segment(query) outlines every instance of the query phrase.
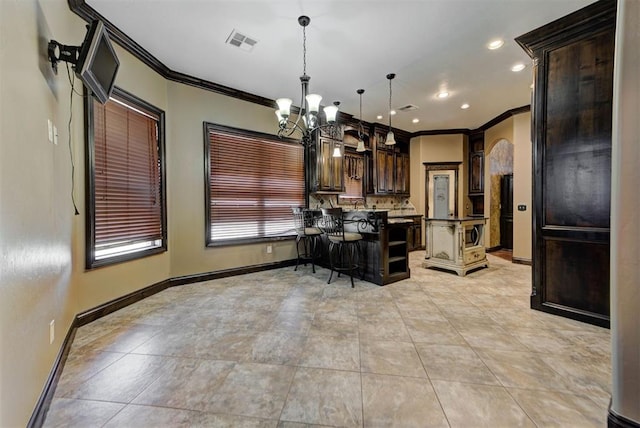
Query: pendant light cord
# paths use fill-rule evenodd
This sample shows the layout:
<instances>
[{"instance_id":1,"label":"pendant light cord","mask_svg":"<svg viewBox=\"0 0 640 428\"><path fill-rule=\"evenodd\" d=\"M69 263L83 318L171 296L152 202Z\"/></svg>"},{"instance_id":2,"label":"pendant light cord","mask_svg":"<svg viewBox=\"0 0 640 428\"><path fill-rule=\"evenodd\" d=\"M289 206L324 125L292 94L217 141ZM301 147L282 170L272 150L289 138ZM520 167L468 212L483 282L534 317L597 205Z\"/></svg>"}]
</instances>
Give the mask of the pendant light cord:
<instances>
[{"instance_id":1,"label":"pendant light cord","mask_svg":"<svg viewBox=\"0 0 640 428\"><path fill-rule=\"evenodd\" d=\"M389 78L389 113L388 111L389 117L389 130L391 133L391 119L392 113L391 115L392 107L392 79L394 78Z\"/></svg>"},{"instance_id":2,"label":"pendant light cord","mask_svg":"<svg viewBox=\"0 0 640 428\"><path fill-rule=\"evenodd\" d=\"M303 75L306 75L306 26L303 26Z\"/></svg>"}]
</instances>

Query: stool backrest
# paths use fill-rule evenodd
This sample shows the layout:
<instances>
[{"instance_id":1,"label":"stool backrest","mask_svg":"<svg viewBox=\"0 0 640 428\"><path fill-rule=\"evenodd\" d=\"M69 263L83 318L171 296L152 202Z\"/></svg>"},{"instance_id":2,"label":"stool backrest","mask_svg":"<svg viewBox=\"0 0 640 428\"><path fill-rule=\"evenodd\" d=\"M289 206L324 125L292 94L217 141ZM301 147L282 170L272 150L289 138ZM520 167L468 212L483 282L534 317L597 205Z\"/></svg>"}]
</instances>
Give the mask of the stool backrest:
<instances>
[{"instance_id":1,"label":"stool backrest","mask_svg":"<svg viewBox=\"0 0 640 428\"><path fill-rule=\"evenodd\" d=\"M343 213L342 208L322 208L322 229L326 235L333 236L344 239L344 228Z\"/></svg>"},{"instance_id":2,"label":"stool backrest","mask_svg":"<svg viewBox=\"0 0 640 428\"><path fill-rule=\"evenodd\" d=\"M297 233L304 234L305 229L306 225L305 222L304 207L292 207L292 211L294 220L294 227Z\"/></svg>"}]
</instances>

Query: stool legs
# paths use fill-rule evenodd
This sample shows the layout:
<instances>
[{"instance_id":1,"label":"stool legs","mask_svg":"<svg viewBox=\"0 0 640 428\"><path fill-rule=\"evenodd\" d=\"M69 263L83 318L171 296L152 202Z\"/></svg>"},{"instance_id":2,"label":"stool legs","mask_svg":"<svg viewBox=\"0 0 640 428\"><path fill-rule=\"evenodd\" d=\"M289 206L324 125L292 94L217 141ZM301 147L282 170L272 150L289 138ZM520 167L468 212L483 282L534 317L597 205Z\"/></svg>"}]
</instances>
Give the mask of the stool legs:
<instances>
[{"instance_id":1,"label":"stool legs","mask_svg":"<svg viewBox=\"0 0 640 428\"><path fill-rule=\"evenodd\" d=\"M298 235L296 238L296 248L297 254L296 265L294 271L297 271L301 258L306 267L306 262L310 260L312 264L312 272L315 273L315 259L317 248L317 241L320 237L316 235ZM303 249L303 253L301 256L300 247L300 242L302 242Z\"/></svg>"},{"instance_id":2,"label":"stool legs","mask_svg":"<svg viewBox=\"0 0 640 428\"><path fill-rule=\"evenodd\" d=\"M349 272L351 285L354 289L353 272L356 271L360 273L359 261L360 255L359 241L355 241L353 242L343 242L339 243L329 242L329 250L330 276L327 283L330 284L334 270L337 272L339 277L341 272Z\"/></svg>"}]
</instances>

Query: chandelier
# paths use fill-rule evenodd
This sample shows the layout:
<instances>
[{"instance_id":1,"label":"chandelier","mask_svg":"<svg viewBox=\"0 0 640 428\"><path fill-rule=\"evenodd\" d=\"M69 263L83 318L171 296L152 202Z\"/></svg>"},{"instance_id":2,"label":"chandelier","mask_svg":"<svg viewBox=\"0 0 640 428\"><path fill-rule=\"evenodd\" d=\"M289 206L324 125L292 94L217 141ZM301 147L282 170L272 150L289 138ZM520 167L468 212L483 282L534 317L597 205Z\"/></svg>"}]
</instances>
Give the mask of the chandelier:
<instances>
[{"instance_id":1,"label":"chandelier","mask_svg":"<svg viewBox=\"0 0 640 428\"><path fill-rule=\"evenodd\" d=\"M300 110L295 120L291 120L291 110L292 100L288 98L280 98L276 100L278 107L275 113L278 119L279 126L278 137L286 137L291 136L297 129L302 135L302 143L306 145L310 143L312 134L315 130L322 128L327 128L330 135L335 135L336 131L335 123L338 110L339 102L335 102L331 105L323 108L326 122L322 125L319 116L320 103L322 98L319 94L309 94L309 85L310 77L306 73L306 28L310 22L310 17L302 15L297 19L303 30L303 73L300 77L301 85L301 95Z\"/></svg>"}]
</instances>

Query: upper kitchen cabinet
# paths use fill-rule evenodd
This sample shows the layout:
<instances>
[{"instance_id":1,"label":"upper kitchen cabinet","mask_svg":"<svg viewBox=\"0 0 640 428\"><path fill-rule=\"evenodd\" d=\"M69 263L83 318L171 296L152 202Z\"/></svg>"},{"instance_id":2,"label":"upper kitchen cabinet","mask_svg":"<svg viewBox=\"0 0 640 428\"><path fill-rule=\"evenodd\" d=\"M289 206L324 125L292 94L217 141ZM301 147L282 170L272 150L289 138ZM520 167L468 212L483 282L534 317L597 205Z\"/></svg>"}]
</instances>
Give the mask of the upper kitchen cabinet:
<instances>
[{"instance_id":1,"label":"upper kitchen cabinet","mask_svg":"<svg viewBox=\"0 0 640 428\"><path fill-rule=\"evenodd\" d=\"M472 133L469 137L469 195L482 195L484 192L484 131Z\"/></svg>"},{"instance_id":2,"label":"upper kitchen cabinet","mask_svg":"<svg viewBox=\"0 0 640 428\"><path fill-rule=\"evenodd\" d=\"M314 142L309 149L308 165L310 185L310 191L317 193L341 193L345 191L343 175L344 168L343 165L344 145L341 139L336 139L323 136L322 131L318 131L314 137ZM338 126L338 134L332 136L343 135L342 127ZM336 150L340 153L340 157L334 157Z\"/></svg>"},{"instance_id":3,"label":"upper kitchen cabinet","mask_svg":"<svg viewBox=\"0 0 640 428\"><path fill-rule=\"evenodd\" d=\"M409 195L410 191L409 184L409 146L410 134L402 131L394 130L396 145L392 146L385 145L388 128L377 125L373 125L373 156L370 181L374 185L367 188L370 193L381 195Z\"/></svg>"}]
</instances>

